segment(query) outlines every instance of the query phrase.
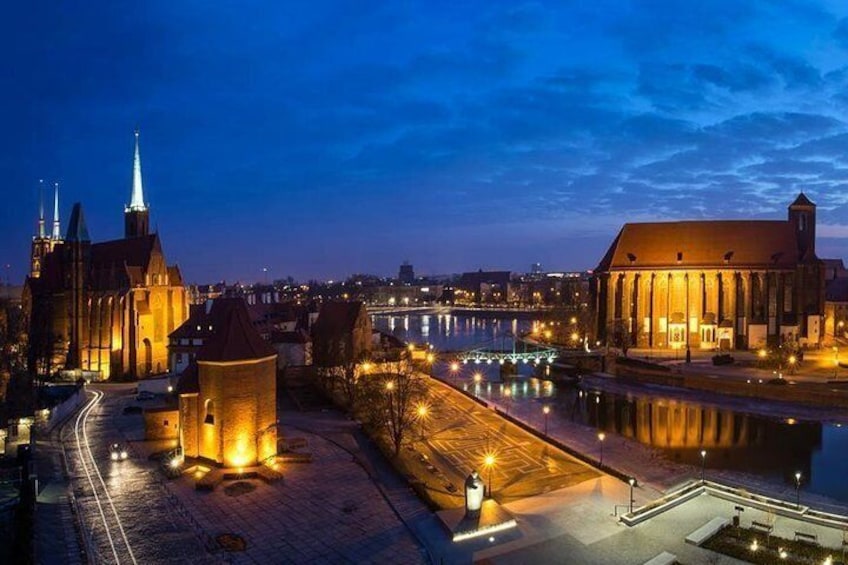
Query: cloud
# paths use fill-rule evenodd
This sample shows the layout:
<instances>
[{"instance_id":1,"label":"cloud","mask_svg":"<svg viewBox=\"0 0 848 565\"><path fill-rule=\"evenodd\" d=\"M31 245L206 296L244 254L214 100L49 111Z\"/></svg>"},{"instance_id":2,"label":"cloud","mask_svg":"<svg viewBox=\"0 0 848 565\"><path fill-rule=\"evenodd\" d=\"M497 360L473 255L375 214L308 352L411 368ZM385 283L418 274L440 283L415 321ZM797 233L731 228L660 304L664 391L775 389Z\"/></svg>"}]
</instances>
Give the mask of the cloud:
<instances>
[{"instance_id":1,"label":"cloud","mask_svg":"<svg viewBox=\"0 0 848 565\"><path fill-rule=\"evenodd\" d=\"M842 18L838 23L832 35L838 44L840 46L844 49L848 49L848 18Z\"/></svg>"}]
</instances>

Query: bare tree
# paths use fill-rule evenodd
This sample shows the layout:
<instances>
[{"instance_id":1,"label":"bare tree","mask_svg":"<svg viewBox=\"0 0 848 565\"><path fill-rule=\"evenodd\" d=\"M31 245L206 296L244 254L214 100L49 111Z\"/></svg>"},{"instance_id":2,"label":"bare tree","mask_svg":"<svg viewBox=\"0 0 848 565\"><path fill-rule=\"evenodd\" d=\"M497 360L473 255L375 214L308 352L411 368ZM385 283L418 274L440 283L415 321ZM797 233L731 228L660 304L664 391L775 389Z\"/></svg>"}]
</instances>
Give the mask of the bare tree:
<instances>
[{"instance_id":1,"label":"bare tree","mask_svg":"<svg viewBox=\"0 0 848 565\"><path fill-rule=\"evenodd\" d=\"M424 376L415 372L409 360L402 360L398 362L385 364L382 371L378 374L368 376L362 380L362 400L360 414L363 420L377 431L385 433L391 444L395 457L399 454L403 441L416 423L416 408L427 396L427 388Z\"/></svg>"}]
</instances>

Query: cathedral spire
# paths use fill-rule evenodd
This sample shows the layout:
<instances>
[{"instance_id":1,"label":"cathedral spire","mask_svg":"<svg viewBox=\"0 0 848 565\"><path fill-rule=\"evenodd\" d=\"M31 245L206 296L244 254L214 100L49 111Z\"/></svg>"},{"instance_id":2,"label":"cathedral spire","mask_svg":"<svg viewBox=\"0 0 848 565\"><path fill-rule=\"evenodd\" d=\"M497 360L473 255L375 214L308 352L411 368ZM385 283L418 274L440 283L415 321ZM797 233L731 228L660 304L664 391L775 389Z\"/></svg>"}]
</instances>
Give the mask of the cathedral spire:
<instances>
[{"instance_id":1,"label":"cathedral spire","mask_svg":"<svg viewBox=\"0 0 848 565\"><path fill-rule=\"evenodd\" d=\"M43 179L39 179L39 209L38 226L37 237L40 239L46 239L46 232L44 210L44 200Z\"/></svg>"},{"instance_id":2,"label":"cathedral spire","mask_svg":"<svg viewBox=\"0 0 848 565\"><path fill-rule=\"evenodd\" d=\"M139 144L139 131L135 130L135 146L133 168L133 175L131 201L128 209L134 211L148 210L144 202L143 193Z\"/></svg>"},{"instance_id":3,"label":"cathedral spire","mask_svg":"<svg viewBox=\"0 0 848 565\"><path fill-rule=\"evenodd\" d=\"M57 181L54 185L54 201L53 220L52 239L57 240L61 240L61 234L59 214L59 184Z\"/></svg>"}]
</instances>

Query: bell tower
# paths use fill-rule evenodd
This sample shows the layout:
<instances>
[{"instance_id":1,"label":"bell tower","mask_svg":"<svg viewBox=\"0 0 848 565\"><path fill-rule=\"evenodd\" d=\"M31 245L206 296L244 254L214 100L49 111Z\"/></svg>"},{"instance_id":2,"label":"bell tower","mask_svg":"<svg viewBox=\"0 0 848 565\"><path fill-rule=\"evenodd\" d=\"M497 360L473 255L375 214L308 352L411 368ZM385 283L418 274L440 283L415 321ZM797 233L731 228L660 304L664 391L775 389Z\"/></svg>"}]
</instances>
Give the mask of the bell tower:
<instances>
[{"instance_id":1,"label":"bell tower","mask_svg":"<svg viewBox=\"0 0 848 565\"><path fill-rule=\"evenodd\" d=\"M149 210L144 201L140 159L139 140L139 133L137 129L135 132L135 146L134 155L131 200L129 205L125 207L125 238L130 238L149 235Z\"/></svg>"},{"instance_id":2,"label":"bell tower","mask_svg":"<svg viewBox=\"0 0 848 565\"><path fill-rule=\"evenodd\" d=\"M816 206L802 191L788 209L788 220L792 224L797 240L799 259L802 261L815 257Z\"/></svg>"}]
</instances>

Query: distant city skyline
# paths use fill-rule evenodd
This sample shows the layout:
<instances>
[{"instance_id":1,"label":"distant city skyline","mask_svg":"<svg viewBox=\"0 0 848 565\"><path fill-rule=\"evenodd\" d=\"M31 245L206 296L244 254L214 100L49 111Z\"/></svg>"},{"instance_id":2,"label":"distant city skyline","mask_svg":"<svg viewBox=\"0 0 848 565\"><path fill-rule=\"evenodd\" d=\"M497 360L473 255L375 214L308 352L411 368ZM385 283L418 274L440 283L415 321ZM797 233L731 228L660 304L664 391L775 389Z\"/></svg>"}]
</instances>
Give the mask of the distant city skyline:
<instances>
[{"instance_id":1,"label":"distant city skyline","mask_svg":"<svg viewBox=\"0 0 848 565\"><path fill-rule=\"evenodd\" d=\"M526 271L537 261L548 271L593 269L624 222L713 218L784 219L787 204L802 190L818 205L818 256L841 258L848 233L848 6L840 2L715 1L701 4L655 1L622 3L618 0L565 7L557 3L472 2L454 5L341 2L263 3L236 6L141 3L124 6L98 1L75 7L22 4L7 8L8 29L0 37L6 74L0 160L7 205L0 207L0 266L13 284L24 280L38 213L38 179L44 179L48 227L53 181L60 181L63 236L74 201L82 202L93 241L121 238L132 181L134 130L139 127L144 188L152 228L161 232L169 260L178 262L187 282L337 279L356 272L396 277L399 264L408 259L421 276L483 269Z\"/></svg>"}]
</instances>

